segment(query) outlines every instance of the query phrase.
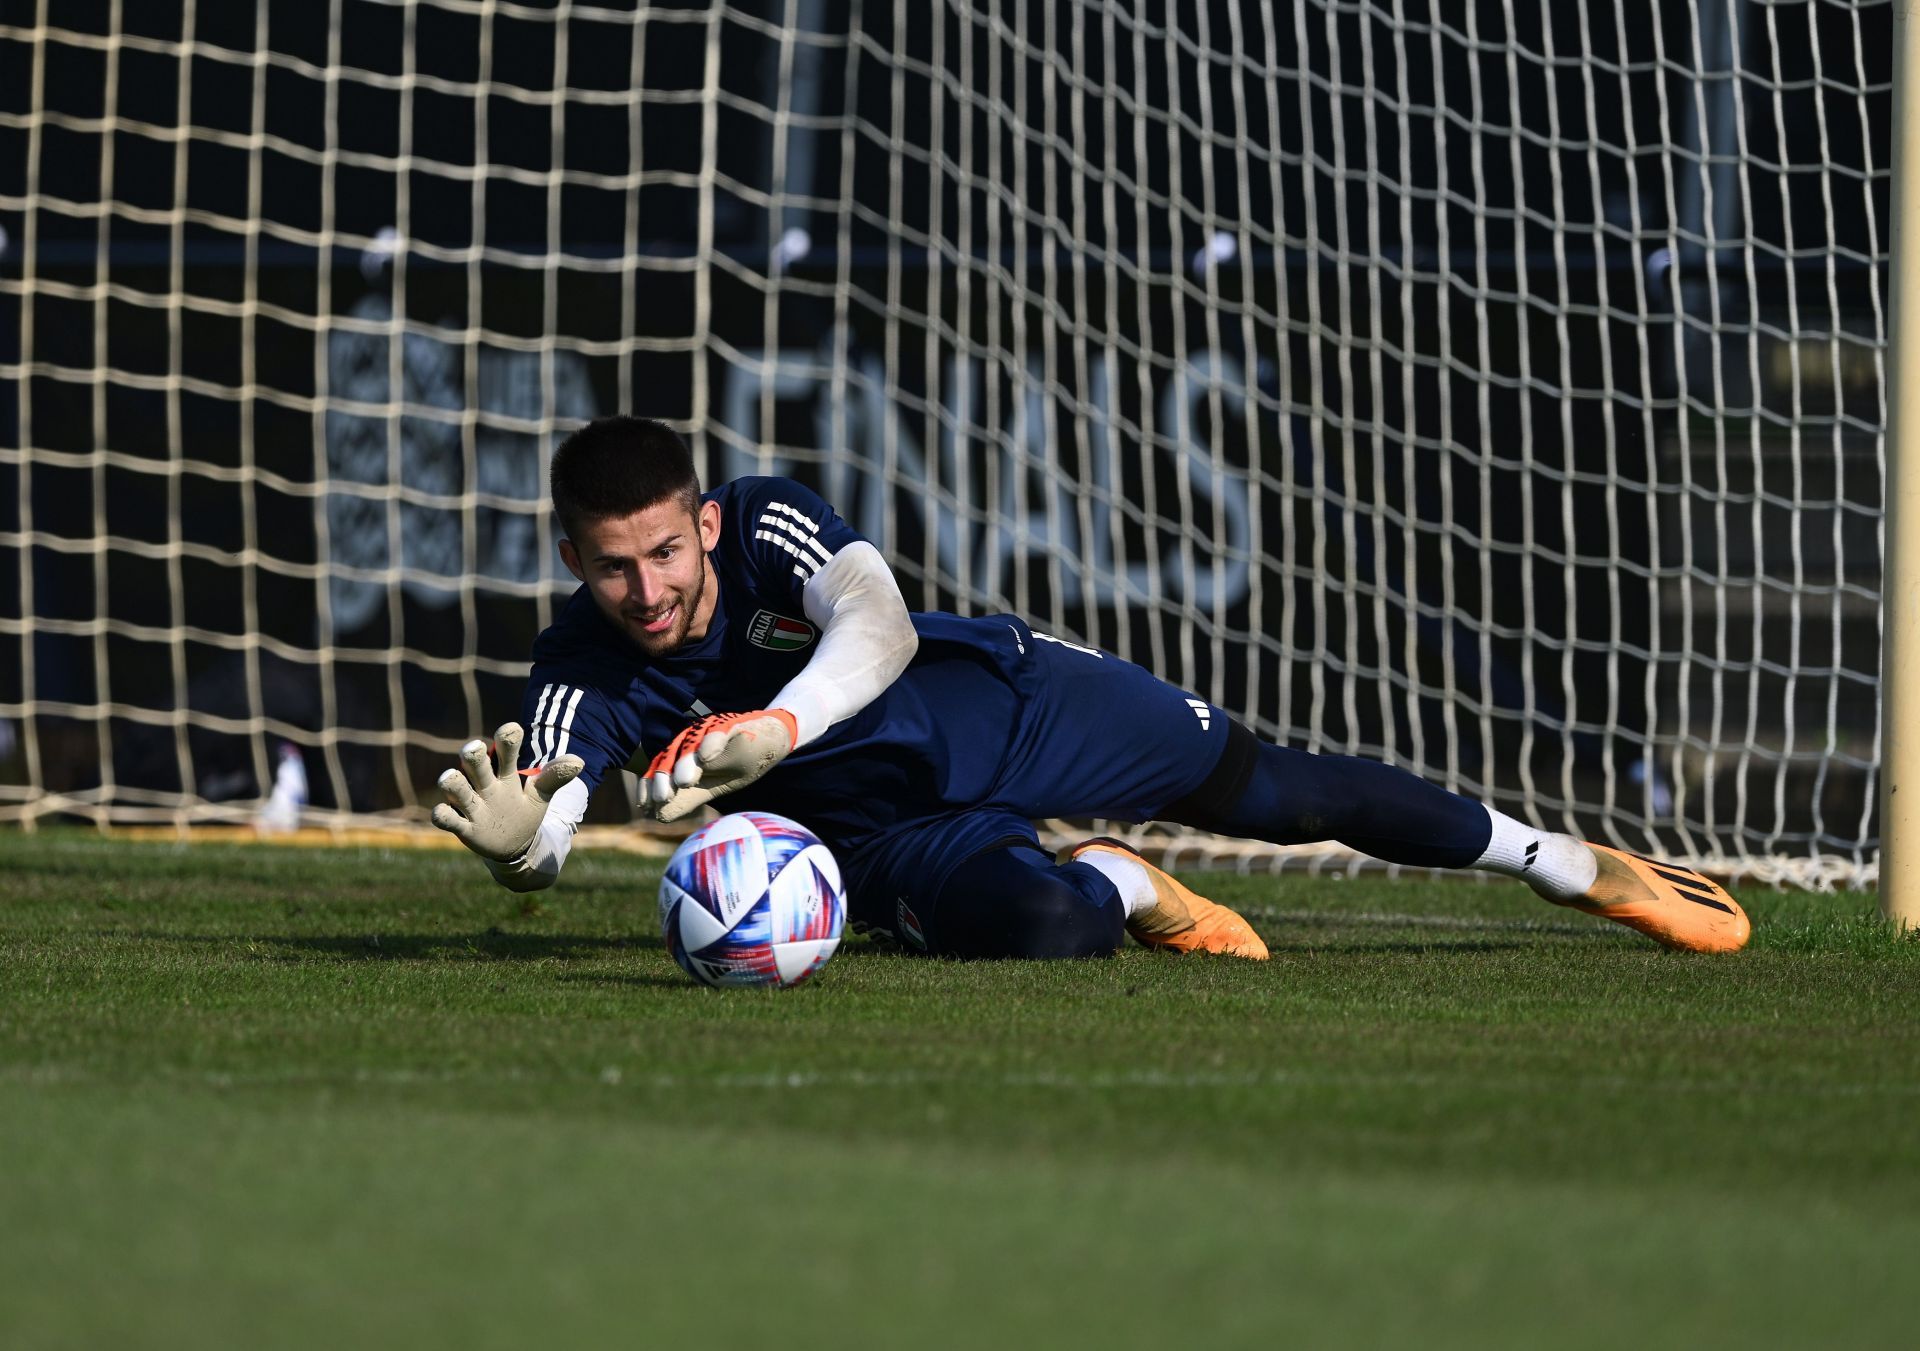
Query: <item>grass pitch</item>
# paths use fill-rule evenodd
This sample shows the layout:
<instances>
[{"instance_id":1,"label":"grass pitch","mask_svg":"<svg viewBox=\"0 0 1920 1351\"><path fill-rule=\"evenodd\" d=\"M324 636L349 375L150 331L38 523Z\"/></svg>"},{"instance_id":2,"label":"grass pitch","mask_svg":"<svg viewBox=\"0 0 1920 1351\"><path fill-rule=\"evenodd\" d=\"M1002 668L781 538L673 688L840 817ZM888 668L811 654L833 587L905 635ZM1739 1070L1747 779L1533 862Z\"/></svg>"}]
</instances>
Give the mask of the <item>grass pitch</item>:
<instances>
[{"instance_id":1,"label":"grass pitch","mask_svg":"<svg viewBox=\"0 0 1920 1351\"><path fill-rule=\"evenodd\" d=\"M1757 925L1752 948L1731 960L1673 955L1507 885L1208 876L1202 888L1248 913L1275 949L1267 965L1129 951L1111 962L962 964L913 959L852 939L810 986L783 993L705 991L682 977L660 945L652 900L658 869L619 855L577 856L558 889L527 900L499 890L465 854L126 845L58 833L0 836L0 1335L7 1346L736 1346L1475 1346L1911 1345L1912 1258L1920 1239L1920 943L1892 938L1866 898L1743 894Z\"/></svg>"}]
</instances>

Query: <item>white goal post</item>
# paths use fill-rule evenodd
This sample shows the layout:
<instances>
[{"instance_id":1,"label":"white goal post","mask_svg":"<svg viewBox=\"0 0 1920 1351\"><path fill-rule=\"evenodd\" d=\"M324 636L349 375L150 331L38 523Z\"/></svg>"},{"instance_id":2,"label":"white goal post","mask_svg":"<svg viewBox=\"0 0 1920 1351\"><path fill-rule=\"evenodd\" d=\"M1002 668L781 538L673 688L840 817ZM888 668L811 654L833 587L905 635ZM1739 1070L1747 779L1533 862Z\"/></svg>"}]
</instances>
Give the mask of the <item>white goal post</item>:
<instances>
[{"instance_id":1,"label":"white goal post","mask_svg":"<svg viewBox=\"0 0 1920 1351\"><path fill-rule=\"evenodd\" d=\"M1112 649L1225 706L1270 739L1384 759L1538 822L1727 874L1818 887L1873 884L1907 745L1880 675L1908 642L1882 560L1916 556L1899 543L1887 425L1913 433L1889 340L1909 282L1891 198L1914 141L1892 135L1907 1L1301 0L737 0L661 4L408 0L223 7L200 0L20 0L0 24L0 712L0 822L251 823L281 777L281 807L323 826L412 821L450 751L515 708L530 641L568 592L542 490L552 444L584 418L621 409L666 416L688 433L708 477L789 472L817 486L889 555L916 605L1023 614L1040 629ZM1286 855L1179 837L1182 854L1259 867Z\"/></svg>"},{"instance_id":2,"label":"white goal post","mask_svg":"<svg viewBox=\"0 0 1920 1351\"><path fill-rule=\"evenodd\" d=\"M1913 119L1920 115L1920 19L1909 4L1897 4L1893 24L1894 124L1891 159L1893 174L1888 237L1892 258L1892 330L1888 366L1895 376L1888 401L1885 586L1883 638L1883 757L1880 800L1882 829L1880 897L1883 914L1905 929L1920 928L1920 808L1915 801L1920 780L1920 737L1914 731L1920 710L1920 575L1920 379L1898 377L1915 375L1913 326L1920 315L1920 233L1909 228L1906 212L1914 208L1920 183L1920 138ZM1907 801L1898 802L1898 788L1909 787Z\"/></svg>"}]
</instances>

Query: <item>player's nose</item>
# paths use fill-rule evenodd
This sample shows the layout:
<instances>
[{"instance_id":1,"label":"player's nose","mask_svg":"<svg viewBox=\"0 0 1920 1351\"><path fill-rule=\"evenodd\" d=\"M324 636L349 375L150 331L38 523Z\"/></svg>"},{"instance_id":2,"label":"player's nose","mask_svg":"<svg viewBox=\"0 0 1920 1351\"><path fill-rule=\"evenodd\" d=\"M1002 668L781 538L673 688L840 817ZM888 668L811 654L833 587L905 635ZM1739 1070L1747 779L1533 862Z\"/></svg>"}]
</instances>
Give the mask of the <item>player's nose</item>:
<instances>
[{"instance_id":1,"label":"player's nose","mask_svg":"<svg viewBox=\"0 0 1920 1351\"><path fill-rule=\"evenodd\" d=\"M662 579L643 567L637 573L630 582L630 590L644 609L653 610L667 599L670 589Z\"/></svg>"}]
</instances>

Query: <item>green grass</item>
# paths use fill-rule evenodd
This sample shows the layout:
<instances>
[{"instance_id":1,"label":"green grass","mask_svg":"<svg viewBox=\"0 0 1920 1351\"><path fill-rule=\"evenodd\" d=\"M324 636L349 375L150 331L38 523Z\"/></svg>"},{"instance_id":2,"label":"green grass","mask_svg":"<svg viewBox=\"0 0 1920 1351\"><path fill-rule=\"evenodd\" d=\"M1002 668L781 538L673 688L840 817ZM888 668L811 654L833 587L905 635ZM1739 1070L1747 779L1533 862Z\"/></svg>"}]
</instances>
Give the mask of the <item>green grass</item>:
<instances>
[{"instance_id":1,"label":"green grass","mask_svg":"<svg viewBox=\"0 0 1920 1351\"><path fill-rule=\"evenodd\" d=\"M126 845L60 833L0 839L0 1337L8 1347L704 1345L956 1346L1702 1346L1911 1344L1912 1254L1920 1249L1920 943L1892 938L1866 898L1749 893L1754 944L1730 960L1673 955L1507 885L1214 877L1206 889L1244 909L1275 947L1267 965L1129 953L1101 963L961 964L912 959L852 940L809 987L776 994L695 988L662 951L652 908L657 871L626 856L578 856L558 889L528 901L500 890L463 854Z\"/></svg>"}]
</instances>

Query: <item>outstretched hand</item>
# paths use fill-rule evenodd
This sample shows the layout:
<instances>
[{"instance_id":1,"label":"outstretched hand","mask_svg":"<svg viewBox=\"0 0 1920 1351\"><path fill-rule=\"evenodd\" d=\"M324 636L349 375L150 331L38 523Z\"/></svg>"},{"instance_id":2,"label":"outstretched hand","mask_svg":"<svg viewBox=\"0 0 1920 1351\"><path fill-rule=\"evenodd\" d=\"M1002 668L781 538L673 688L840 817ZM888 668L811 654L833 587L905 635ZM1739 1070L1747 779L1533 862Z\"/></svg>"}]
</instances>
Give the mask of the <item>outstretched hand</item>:
<instances>
[{"instance_id":1,"label":"outstretched hand","mask_svg":"<svg viewBox=\"0 0 1920 1351\"><path fill-rule=\"evenodd\" d=\"M792 750L798 733L794 716L782 709L709 716L679 733L652 761L641 781L641 810L662 822L678 821L723 794L742 788L766 774Z\"/></svg>"},{"instance_id":2,"label":"outstretched hand","mask_svg":"<svg viewBox=\"0 0 1920 1351\"><path fill-rule=\"evenodd\" d=\"M516 771L524 732L518 722L500 725L493 736L498 756L498 771L486 741L475 739L461 748L458 767L446 770L437 781L447 800L432 809L433 824L455 835L474 853L499 862L512 862L524 856L538 833L553 795L581 773L585 764L578 756L564 755L535 770Z\"/></svg>"}]
</instances>

